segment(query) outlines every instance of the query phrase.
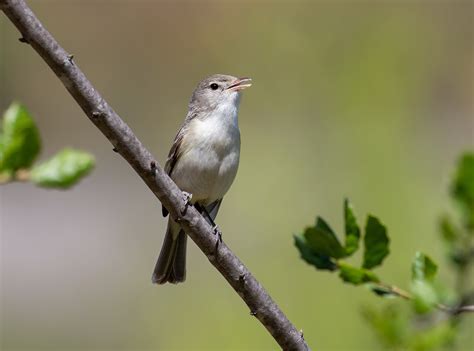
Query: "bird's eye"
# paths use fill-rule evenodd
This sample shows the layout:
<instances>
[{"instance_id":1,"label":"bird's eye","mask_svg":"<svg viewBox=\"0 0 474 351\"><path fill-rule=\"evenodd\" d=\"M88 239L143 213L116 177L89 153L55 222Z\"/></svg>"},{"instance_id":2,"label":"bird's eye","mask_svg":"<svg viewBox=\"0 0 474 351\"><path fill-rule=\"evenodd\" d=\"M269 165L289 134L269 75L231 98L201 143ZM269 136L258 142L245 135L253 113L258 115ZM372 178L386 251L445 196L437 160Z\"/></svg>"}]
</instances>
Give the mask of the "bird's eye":
<instances>
[{"instance_id":1,"label":"bird's eye","mask_svg":"<svg viewBox=\"0 0 474 351\"><path fill-rule=\"evenodd\" d=\"M217 90L219 88L218 84L214 83L213 82L210 86L211 89L213 90Z\"/></svg>"}]
</instances>

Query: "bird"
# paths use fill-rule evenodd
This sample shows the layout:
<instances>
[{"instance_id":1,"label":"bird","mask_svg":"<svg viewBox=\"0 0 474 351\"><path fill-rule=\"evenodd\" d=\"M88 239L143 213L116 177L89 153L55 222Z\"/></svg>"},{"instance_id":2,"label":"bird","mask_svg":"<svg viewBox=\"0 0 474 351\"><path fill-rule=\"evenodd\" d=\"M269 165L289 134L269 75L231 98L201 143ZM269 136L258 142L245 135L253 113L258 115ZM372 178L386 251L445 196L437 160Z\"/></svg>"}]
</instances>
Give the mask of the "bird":
<instances>
[{"instance_id":1,"label":"bird","mask_svg":"<svg viewBox=\"0 0 474 351\"><path fill-rule=\"evenodd\" d=\"M200 211L209 223L216 228L214 221L223 199L234 180L237 173L240 156L240 132L238 122L238 114L242 91L252 85L252 80L247 77L238 78L230 75L214 74L202 80L193 91L185 120L176 135L165 164L165 171L183 192L190 194L190 203ZM184 282L186 277L186 257L187 235L176 221L170 215L161 250L156 263L152 278L154 284L177 283ZM162 211L164 217L168 215L167 209L163 206Z\"/></svg>"}]
</instances>

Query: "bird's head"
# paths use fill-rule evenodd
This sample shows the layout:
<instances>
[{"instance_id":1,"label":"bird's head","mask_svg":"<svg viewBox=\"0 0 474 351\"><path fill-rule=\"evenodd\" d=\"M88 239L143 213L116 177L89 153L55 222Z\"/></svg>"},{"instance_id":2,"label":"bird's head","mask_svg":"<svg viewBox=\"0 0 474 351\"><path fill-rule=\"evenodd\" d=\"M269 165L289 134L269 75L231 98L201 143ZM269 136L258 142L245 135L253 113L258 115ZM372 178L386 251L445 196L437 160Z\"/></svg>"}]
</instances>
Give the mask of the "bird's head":
<instances>
[{"instance_id":1,"label":"bird's head","mask_svg":"<svg viewBox=\"0 0 474 351\"><path fill-rule=\"evenodd\" d=\"M233 105L238 106L240 99L240 95L242 90L251 86L251 79L246 77L238 78L228 75L216 74L206 78L200 82L194 91L192 96L190 105L193 107L199 107L200 109L213 110L220 106L229 105Z\"/></svg>"}]
</instances>

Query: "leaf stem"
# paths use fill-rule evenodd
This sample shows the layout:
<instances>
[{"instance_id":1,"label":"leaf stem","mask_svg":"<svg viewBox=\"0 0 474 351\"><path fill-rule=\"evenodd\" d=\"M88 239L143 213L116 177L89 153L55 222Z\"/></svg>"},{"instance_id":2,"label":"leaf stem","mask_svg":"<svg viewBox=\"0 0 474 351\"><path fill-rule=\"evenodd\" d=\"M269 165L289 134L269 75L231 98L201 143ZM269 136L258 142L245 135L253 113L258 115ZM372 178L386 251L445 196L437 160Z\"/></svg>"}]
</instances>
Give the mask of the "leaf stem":
<instances>
[{"instance_id":1,"label":"leaf stem","mask_svg":"<svg viewBox=\"0 0 474 351\"><path fill-rule=\"evenodd\" d=\"M26 169L19 169L14 175L14 180L17 181L21 182L25 182L29 181L30 177L30 171Z\"/></svg>"},{"instance_id":2,"label":"leaf stem","mask_svg":"<svg viewBox=\"0 0 474 351\"><path fill-rule=\"evenodd\" d=\"M0 185L2 185L10 183L16 181L21 182L25 182L29 181L30 177L30 171L26 169L21 169L14 172L6 172L0 173Z\"/></svg>"},{"instance_id":3,"label":"leaf stem","mask_svg":"<svg viewBox=\"0 0 474 351\"><path fill-rule=\"evenodd\" d=\"M383 283L373 283L373 285L393 295L410 301L413 300L413 296L408 292L396 286ZM437 303L435 307L440 310L448 313L453 315L457 315L466 312L474 312L474 305L467 305L456 307L452 307L441 303Z\"/></svg>"}]
</instances>

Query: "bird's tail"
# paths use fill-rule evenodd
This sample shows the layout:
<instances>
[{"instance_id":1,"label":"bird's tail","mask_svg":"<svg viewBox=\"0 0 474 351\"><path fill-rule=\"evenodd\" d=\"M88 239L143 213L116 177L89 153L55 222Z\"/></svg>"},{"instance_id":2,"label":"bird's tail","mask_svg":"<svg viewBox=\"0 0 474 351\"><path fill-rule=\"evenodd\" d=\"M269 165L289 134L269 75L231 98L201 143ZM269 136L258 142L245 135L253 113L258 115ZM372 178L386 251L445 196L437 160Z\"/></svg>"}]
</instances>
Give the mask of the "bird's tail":
<instances>
[{"instance_id":1,"label":"bird's tail","mask_svg":"<svg viewBox=\"0 0 474 351\"><path fill-rule=\"evenodd\" d=\"M152 282L156 284L165 284L167 281L174 284L185 281L186 271L186 250L187 236L177 223L170 219L169 218L166 234L164 240L152 277Z\"/></svg>"}]
</instances>

